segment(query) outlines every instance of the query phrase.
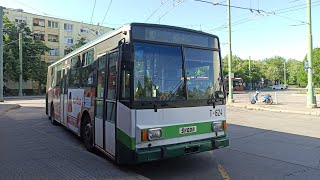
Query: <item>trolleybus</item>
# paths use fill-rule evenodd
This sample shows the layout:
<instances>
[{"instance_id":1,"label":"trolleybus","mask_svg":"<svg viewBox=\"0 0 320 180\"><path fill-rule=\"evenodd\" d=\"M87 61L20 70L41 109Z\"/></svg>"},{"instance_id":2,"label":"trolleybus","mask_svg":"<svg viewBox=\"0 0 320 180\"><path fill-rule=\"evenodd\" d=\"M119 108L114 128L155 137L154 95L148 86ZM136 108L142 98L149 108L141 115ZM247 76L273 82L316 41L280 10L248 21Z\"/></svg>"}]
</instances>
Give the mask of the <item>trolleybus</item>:
<instances>
[{"instance_id":1,"label":"trolleybus","mask_svg":"<svg viewBox=\"0 0 320 180\"><path fill-rule=\"evenodd\" d=\"M137 163L162 159L203 152L225 147L229 145L226 128L226 98L223 80L219 40L217 36L198 31L171 26L137 23L131 23L104 35L72 52L48 67L46 109L48 115L54 125L61 124L80 137L89 151L96 149L104 153L117 163L122 164Z\"/></svg>"}]
</instances>

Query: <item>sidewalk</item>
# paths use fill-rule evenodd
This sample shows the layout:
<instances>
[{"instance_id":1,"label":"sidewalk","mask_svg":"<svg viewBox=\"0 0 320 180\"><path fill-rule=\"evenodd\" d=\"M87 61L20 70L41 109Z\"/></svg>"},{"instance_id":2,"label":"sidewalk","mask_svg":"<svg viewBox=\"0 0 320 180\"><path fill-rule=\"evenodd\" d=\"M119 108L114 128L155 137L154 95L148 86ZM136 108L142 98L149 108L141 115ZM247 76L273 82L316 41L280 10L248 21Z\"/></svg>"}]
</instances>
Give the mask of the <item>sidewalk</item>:
<instances>
[{"instance_id":1,"label":"sidewalk","mask_svg":"<svg viewBox=\"0 0 320 180\"><path fill-rule=\"evenodd\" d=\"M5 113L11 110L19 108L21 106L18 104L16 104L12 102L4 101L6 102L0 102L0 117Z\"/></svg>"},{"instance_id":2,"label":"sidewalk","mask_svg":"<svg viewBox=\"0 0 320 180\"><path fill-rule=\"evenodd\" d=\"M320 116L320 105L319 101L320 99L320 95L317 95L318 104L318 108L312 108L314 109L307 108L307 99L305 94L298 94L294 92L283 91L281 92L277 92L277 97L275 97L275 93L274 92L270 93L272 96L274 103L271 105L265 105L267 104L260 102L255 103L257 104L251 104L249 100L250 95L248 94L235 94L234 96L235 102L233 103L227 103L228 106L239 107L248 109L253 110L259 110L275 112L280 112L293 113L311 115ZM259 98L261 98L261 95L259 95ZM266 94L268 93L263 93Z\"/></svg>"}]
</instances>

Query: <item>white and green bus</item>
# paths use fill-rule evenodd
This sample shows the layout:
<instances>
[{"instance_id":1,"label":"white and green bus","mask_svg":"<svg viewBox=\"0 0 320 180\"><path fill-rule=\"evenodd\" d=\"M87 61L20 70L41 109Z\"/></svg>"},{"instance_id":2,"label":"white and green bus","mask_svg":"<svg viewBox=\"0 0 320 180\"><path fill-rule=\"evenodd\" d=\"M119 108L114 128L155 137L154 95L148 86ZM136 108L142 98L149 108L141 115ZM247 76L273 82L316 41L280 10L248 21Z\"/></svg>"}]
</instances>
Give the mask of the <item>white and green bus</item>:
<instances>
[{"instance_id":1,"label":"white and green bus","mask_svg":"<svg viewBox=\"0 0 320 180\"><path fill-rule=\"evenodd\" d=\"M136 23L132 23L106 34L70 53L60 60L49 66L48 70L46 112L54 125L61 124L83 139L85 147L90 151L96 149L101 151L118 163L123 164L137 163L174 157L203 152L225 147L229 145L226 129L226 97L223 83L219 37L199 31L170 26Z\"/></svg>"}]
</instances>

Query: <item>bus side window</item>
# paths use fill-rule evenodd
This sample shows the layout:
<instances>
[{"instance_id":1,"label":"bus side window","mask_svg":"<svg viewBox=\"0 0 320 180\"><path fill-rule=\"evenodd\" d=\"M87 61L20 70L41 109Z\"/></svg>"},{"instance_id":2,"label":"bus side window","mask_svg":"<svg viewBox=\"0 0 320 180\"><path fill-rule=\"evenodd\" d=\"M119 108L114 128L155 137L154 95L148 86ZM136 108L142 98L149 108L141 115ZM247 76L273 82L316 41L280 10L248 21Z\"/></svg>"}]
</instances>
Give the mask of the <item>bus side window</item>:
<instances>
[{"instance_id":1,"label":"bus side window","mask_svg":"<svg viewBox=\"0 0 320 180\"><path fill-rule=\"evenodd\" d=\"M61 86L61 78L62 80L61 71L60 69L58 72L57 70L56 84L56 86Z\"/></svg>"},{"instance_id":2,"label":"bus side window","mask_svg":"<svg viewBox=\"0 0 320 180\"><path fill-rule=\"evenodd\" d=\"M121 98L119 99L124 100L130 100L130 85L131 71L127 70L122 70L121 75Z\"/></svg>"},{"instance_id":3,"label":"bus side window","mask_svg":"<svg viewBox=\"0 0 320 180\"><path fill-rule=\"evenodd\" d=\"M86 87L91 87L93 84L93 76L94 70L93 65L95 64L91 64L87 66L82 68L81 81L81 86Z\"/></svg>"},{"instance_id":4,"label":"bus side window","mask_svg":"<svg viewBox=\"0 0 320 180\"><path fill-rule=\"evenodd\" d=\"M55 69L54 66L51 70L51 84L50 84L52 88L55 87L55 74L54 73Z\"/></svg>"},{"instance_id":5,"label":"bus side window","mask_svg":"<svg viewBox=\"0 0 320 180\"><path fill-rule=\"evenodd\" d=\"M80 87L80 76L81 66L81 62L80 55L76 56L72 58L71 59L71 67L69 75L69 82L68 82L70 87Z\"/></svg>"}]
</instances>

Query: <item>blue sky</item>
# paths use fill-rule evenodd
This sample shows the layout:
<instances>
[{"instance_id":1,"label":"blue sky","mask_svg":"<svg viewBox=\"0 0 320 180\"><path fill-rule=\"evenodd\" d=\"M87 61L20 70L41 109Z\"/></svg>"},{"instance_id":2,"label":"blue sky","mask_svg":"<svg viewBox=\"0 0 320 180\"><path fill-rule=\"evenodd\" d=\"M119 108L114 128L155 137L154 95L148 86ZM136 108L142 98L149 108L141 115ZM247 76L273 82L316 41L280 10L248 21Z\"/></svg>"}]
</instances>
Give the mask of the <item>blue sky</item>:
<instances>
[{"instance_id":1,"label":"blue sky","mask_svg":"<svg viewBox=\"0 0 320 180\"><path fill-rule=\"evenodd\" d=\"M205 31L219 36L222 49L222 55L225 56L228 52L228 48L227 16L226 7L222 6L216 6L191 0L113 0L104 22L102 22L111 0L96 0L95 10L92 17L94 0L1 0L0 5L9 8L20 8L27 12L33 13L41 15L45 15L90 23L92 18L93 23L115 28L127 23L134 22L142 22L157 23L179 26ZM291 58L302 60L306 54L307 50L306 4L306 0L231 0L232 5L262 10L260 14L249 10L238 9L232 8L231 12L232 30L232 47L233 55L236 55L243 59L248 59L250 55L252 59L262 59L278 55L288 59ZM313 47L320 47L320 26L319 22L320 14L320 0L312 0L312 15ZM219 0L211 2L220 2L226 5L226 1Z\"/></svg>"}]
</instances>

